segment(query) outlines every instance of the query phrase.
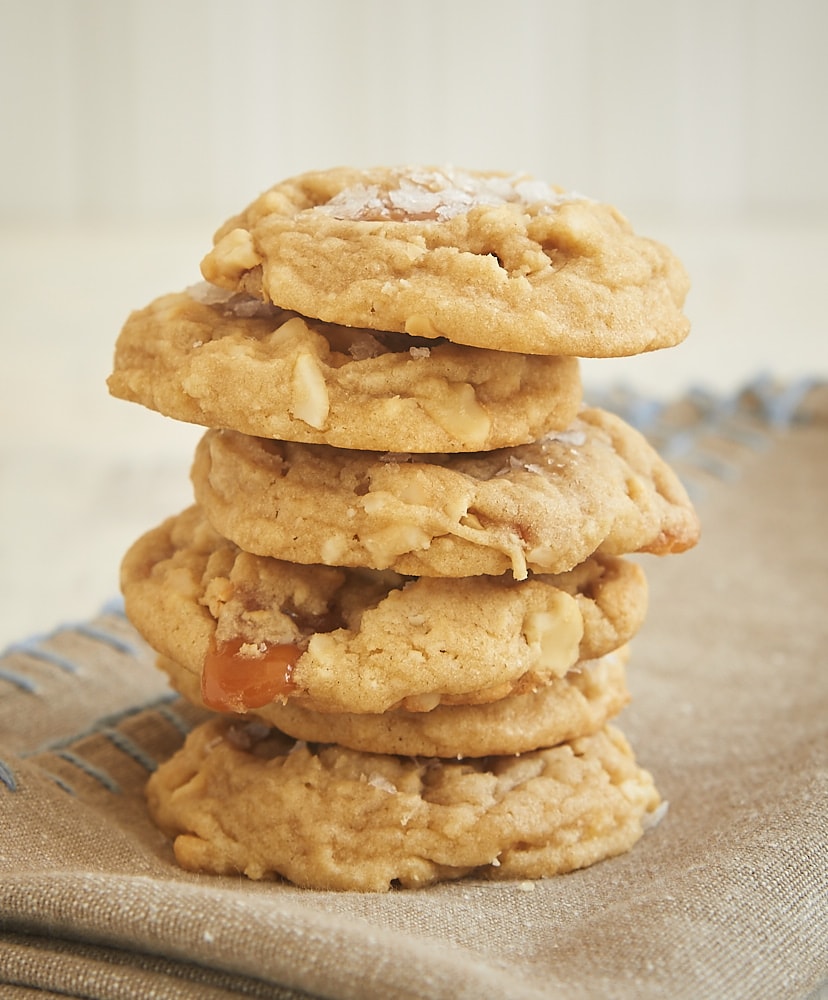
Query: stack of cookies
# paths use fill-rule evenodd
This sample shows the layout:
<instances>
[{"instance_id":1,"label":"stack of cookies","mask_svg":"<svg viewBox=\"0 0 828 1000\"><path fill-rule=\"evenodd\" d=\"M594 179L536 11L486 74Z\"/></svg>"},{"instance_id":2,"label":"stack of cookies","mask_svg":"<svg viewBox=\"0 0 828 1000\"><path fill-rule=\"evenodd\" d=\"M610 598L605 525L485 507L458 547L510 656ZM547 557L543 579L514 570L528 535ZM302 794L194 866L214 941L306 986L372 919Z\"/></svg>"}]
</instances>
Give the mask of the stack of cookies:
<instances>
[{"instance_id":1,"label":"stack of cookies","mask_svg":"<svg viewBox=\"0 0 828 1000\"><path fill-rule=\"evenodd\" d=\"M129 317L118 339L110 391L172 417L206 426L193 463L194 505L137 540L123 560L125 609L179 692L212 713L148 782L149 810L187 870L285 879L308 887L378 891L464 877L532 879L579 868L628 850L660 811L659 794L612 720L626 703L628 644L646 617L646 580L634 553L672 554L695 544L698 520L677 477L638 432L610 413L584 405L578 358L622 356L677 344L686 334L686 274L667 248L635 234L615 209L523 176L433 168L341 169L305 174L274 186L221 228L202 264L203 285L161 298Z\"/></svg>"}]
</instances>

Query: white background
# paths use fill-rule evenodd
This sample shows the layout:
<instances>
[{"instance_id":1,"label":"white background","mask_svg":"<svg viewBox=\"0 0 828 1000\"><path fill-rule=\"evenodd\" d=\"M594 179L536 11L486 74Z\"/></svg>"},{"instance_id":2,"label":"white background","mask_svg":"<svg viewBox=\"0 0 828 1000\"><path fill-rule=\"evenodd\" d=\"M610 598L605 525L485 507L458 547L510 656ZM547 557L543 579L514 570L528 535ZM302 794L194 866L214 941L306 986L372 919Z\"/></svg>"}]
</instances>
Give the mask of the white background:
<instances>
[{"instance_id":1,"label":"white background","mask_svg":"<svg viewBox=\"0 0 828 1000\"><path fill-rule=\"evenodd\" d=\"M195 280L213 230L271 183L302 170L335 165L420 162L526 171L619 206L639 230L671 244L690 270L692 335L684 346L652 356L585 364L586 385L624 384L664 399L699 384L727 394L763 371L783 379L828 374L828 333L823 302L828 254L827 4L820 0L426 0L404 3L374 0L25 0L0 0L0 266L3 360L0 369L0 644L92 613L116 592L120 554L139 532L189 502L188 464L199 431L108 397L105 387L114 339L128 310Z\"/></svg>"}]
</instances>

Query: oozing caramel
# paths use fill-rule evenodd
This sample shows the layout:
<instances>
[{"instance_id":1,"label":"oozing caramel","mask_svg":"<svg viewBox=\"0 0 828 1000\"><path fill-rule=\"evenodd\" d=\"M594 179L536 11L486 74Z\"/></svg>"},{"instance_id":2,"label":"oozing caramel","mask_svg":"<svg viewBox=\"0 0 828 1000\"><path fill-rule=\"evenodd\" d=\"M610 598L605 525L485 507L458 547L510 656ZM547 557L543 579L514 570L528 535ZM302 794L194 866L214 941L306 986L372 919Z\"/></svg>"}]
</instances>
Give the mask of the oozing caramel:
<instances>
[{"instance_id":1,"label":"oozing caramel","mask_svg":"<svg viewBox=\"0 0 828 1000\"><path fill-rule=\"evenodd\" d=\"M219 711L243 713L278 700L284 700L295 688L291 678L296 663L303 651L295 644L251 644L239 638L211 646L204 661L201 676L201 694L203 702L208 708Z\"/></svg>"}]
</instances>

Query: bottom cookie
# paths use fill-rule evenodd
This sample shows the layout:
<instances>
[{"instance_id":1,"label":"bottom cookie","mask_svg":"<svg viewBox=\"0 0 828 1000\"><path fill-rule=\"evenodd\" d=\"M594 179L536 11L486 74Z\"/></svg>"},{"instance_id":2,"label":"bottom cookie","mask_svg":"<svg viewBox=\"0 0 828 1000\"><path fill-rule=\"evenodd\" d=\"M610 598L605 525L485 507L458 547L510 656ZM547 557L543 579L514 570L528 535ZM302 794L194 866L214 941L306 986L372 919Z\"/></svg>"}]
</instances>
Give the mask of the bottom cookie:
<instances>
[{"instance_id":1,"label":"bottom cookie","mask_svg":"<svg viewBox=\"0 0 828 1000\"><path fill-rule=\"evenodd\" d=\"M182 749L152 775L147 786L148 805L154 821L174 842L175 859L186 870L223 875L243 874L252 879L284 878L302 887L330 890L386 891L395 886L413 888L469 876L498 879L535 879L579 869L629 850L641 836L661 801L649 774L637 765L625 737L611 725L592 736L518 756L449 761L362 753L334 745L300 743L263 724L216 717L193 730Z\"/></svg>"},{"instance_id":2,"label":"bottom cookie","mask_svg":"<svg viewBox=\"0 0 828 1000\"><path fill-rule=\"evenodd\" d=\"M254 716L296 739L335 744L370 753L452 758L515 754L552 746L565 741L594 733L621 711L629 699L625 669L630 647L625 646L598 659L582 661L562 678L555 678L546 686L482 705L440 705L425 713L398 709L379 714L321 713L290 702L273 702L256 710ZM157 663L169 676L174 687L192 703L204 707L198 677L171 660L160 656Z\"/></svg>"}]
</instances>

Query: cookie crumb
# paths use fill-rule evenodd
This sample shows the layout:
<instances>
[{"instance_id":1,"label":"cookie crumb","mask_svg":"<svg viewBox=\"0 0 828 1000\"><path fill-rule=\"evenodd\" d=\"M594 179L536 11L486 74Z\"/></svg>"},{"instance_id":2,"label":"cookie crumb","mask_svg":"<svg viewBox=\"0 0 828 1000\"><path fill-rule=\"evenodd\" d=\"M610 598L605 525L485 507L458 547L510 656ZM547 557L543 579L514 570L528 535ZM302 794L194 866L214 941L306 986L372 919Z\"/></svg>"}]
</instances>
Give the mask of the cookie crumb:
<instances>
[{"instance_id":1,"label":"cookie crumb","mask_svg":"<svg viewBox=\"0 0 828 1000\"><path fill-rule=\"evenodd\" d=\"M543 441L554 441L570 445L575 447L584 445L586 441L586 435L584 431L580 430L567 430L563 431L557 431L547 435Z\"/></svg>"},{"instance_id":2,"label":"cookie crumb","mask_svg":"<svg viewBox=\"0 0 828 1000\"><path fill-rule=\"evenodd\" d=\"M363 332L355 335L348 349L348 354L356 361L362 361L378 357L385 352L383 346L377 338L367 332Z\"/></svg>"},{"instance_id":3,"label":"cookie crumb","mask_svg":"<svg viewBox=\"0 0 828 1000\"><path fill-rule=\"evenodd\" d=\"M645 831L653 829L660 824L667 814L669 810L669 801L662 801L653 812L646 814L642 817L642 826Z\"/></svg>"},{"instance_id":4,"label":"cookie crumb","mask_svg":"<svg viewBox=\"0 0 828 1000\"><path fill-rule=\"evenodd\" d=\"M379 773L372 773L366 777L367 783L390 794L396 794L398 790L395 784Z\"/></svg>"}]
</instances>

